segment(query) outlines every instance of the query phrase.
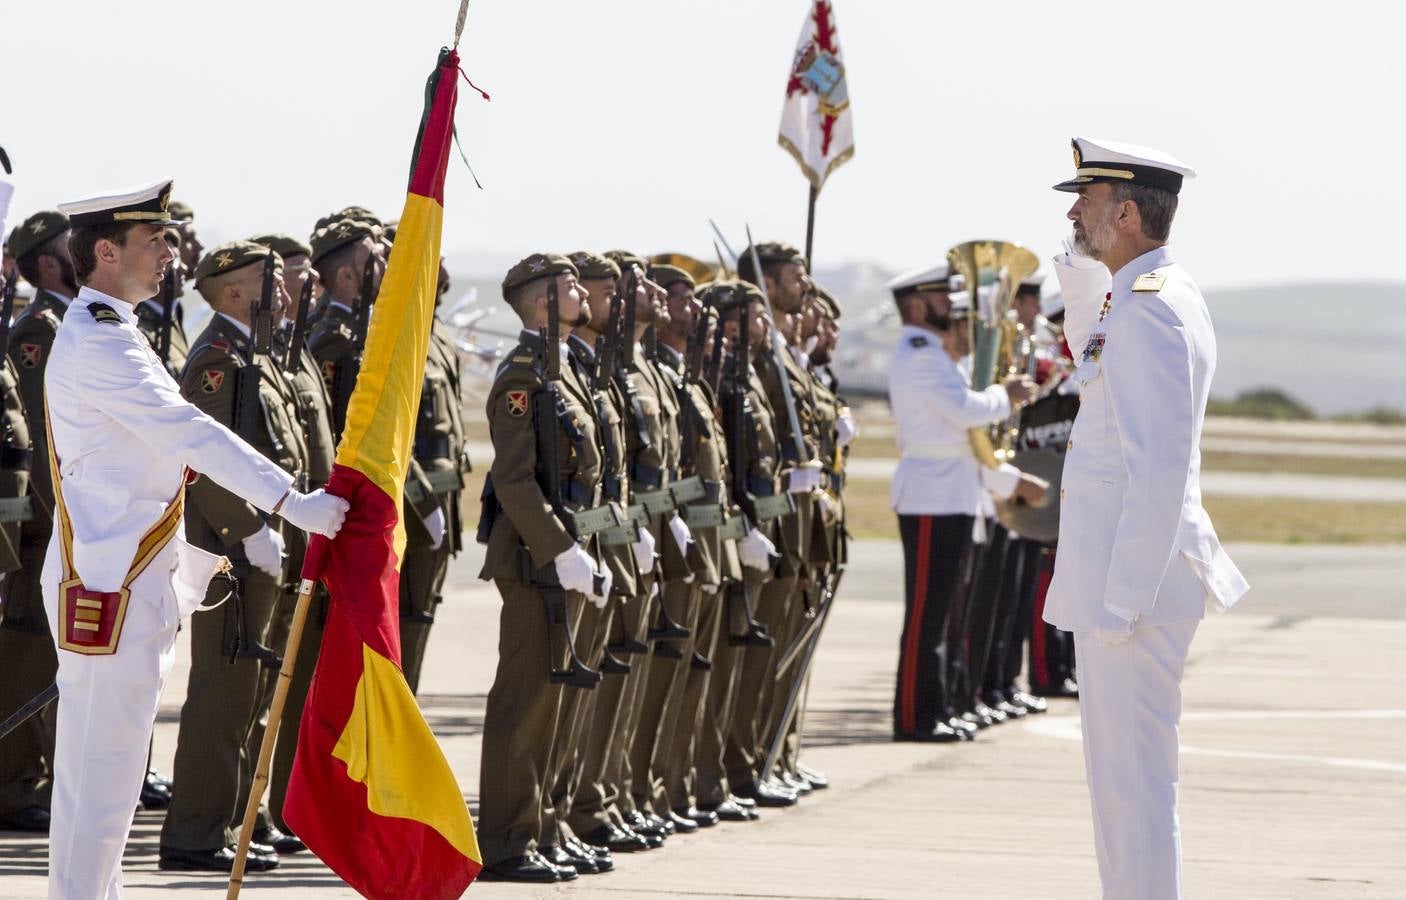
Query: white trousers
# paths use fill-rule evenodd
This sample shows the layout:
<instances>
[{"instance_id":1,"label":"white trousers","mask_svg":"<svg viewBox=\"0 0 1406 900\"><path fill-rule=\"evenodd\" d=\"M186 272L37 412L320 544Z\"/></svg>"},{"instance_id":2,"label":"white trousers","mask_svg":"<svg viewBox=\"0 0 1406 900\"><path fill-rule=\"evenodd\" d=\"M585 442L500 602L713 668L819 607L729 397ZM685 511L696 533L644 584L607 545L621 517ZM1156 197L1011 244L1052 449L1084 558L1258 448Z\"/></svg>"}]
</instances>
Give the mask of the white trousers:
<instances>
[{"instance_id":1,"label":"white trousers","mask_svg":"<svg viewBox=\"0 0 1406 900\"><path fill-rule=\"evenodd\" d=\"M1198 620L1137 628L1125 643L1105 647L1094 632L1075 632L1075 637L1084 751L1100 877L1104 900L1160 900L1181 897L1181 848L1177 813L1179 720L1181 715L1181 681L1189 646L1199 624Z\"/></svg>"},{"instance_id":2,"label":"white trousers","mask_svg":"<svg viewBox=\"0 0 1406 900\"><path fill-rule=\"evenodd\" d=\"M118 900L122 895L121 861L147 768L150 738L162 687L174 661L177 618L175 603L169 596L169 573L155 564L135 581L116 654L92 657L60 649L57 679L59 690L50 834L48 895L51 900ZM58 622L55 579L45 581L45 601L52 629Z\"/></svg>"}]
</instances>

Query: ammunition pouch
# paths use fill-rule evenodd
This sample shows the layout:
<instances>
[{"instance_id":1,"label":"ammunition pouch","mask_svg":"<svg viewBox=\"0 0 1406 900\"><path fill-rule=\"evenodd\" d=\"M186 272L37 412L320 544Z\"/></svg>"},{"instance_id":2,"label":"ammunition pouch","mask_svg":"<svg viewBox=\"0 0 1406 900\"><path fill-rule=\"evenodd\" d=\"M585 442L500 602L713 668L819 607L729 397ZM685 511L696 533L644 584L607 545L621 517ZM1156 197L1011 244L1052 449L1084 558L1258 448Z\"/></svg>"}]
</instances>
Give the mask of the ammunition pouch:
<instances>
[{"instance_id":1,"label":"ammunition pouch","mask_svg":"<svg viewBox=\"0 0 1406 900\"><path fill-rule=\"evenodd\" d=\"M29 521L34 518L33 500L31 496L27 496L0 499L0 524Z\"/></svg>"}]
</instances>

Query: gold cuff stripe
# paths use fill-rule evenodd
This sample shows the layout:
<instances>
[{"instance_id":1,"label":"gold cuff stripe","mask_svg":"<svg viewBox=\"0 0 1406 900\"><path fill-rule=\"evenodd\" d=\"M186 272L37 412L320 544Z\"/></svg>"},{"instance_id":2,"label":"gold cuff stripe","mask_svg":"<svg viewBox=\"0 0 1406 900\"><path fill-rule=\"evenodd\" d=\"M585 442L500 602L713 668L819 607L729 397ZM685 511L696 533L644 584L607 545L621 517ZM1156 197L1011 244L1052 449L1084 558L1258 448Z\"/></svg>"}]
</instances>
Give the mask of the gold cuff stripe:
<instances>
[{"instance_id":1,"label":"gold cuff stripe","mask_svg":"<svg viewBox=\"0 0 1406 900\"><path fill-rule=\"evenodd\" d=\"M101 612L97 610L85 609L78 609L75 613L75 618L81 622L101 622ZM80 606L84 603L81 597L77 602Z\"/></svg>"},{"instance_id":2,"label":"gold cuff stripe","mask_svg":"<svg viewBox=\"0 0 1406 900\"><path fill-rule=\"evenodd\" d=\"M102 610L102 605L99 601L85 598L78 598L75 603L79 608L89 610Z\"/></svg>"},{"instance_id":3,"label":"gold cuff stripe","mask_svg":"<svg viewBox=\"0 0 1406 900\"><path fill-rule=\"evenodd\" d=\"M1103 168L1097 167L1081 167L1076 170L1076 176L1093 177L1106 177L1130 180L1136 177L1134 172L1128 170Z\"/></svg>"}]
</instances>

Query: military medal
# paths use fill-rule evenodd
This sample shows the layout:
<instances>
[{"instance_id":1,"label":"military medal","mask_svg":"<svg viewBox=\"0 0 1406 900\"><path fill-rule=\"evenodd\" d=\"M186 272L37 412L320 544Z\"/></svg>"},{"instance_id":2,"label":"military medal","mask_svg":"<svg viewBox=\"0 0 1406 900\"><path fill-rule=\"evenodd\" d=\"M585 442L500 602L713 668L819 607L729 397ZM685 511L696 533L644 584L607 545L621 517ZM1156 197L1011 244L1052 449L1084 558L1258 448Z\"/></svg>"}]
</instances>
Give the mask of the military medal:
<instances>
[{"instance_id":1,"label":"military medal","mask_svg":"<svg viewBox=\"0 0 1406 900\"><path fill-rule=\"evenodd\" d=\"M1081 362L1099 362L1106 337L1105 333L1095 333L1090 336L1082 353Z\"/></svg>"}]
</instances>

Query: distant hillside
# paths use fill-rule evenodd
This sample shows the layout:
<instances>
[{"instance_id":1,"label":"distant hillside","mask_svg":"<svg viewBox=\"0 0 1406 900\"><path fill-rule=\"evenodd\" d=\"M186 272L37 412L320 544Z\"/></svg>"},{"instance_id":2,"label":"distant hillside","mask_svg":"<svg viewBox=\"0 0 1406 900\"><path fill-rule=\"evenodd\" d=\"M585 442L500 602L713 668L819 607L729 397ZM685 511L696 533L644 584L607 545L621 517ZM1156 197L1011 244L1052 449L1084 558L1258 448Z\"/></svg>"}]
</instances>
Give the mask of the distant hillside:
<instances>
[{"instance_id":1,"label":"distant hillside","mask_svg":"<svg viewBox=\"0 0 1406 900\"><path fill-rule=\"evenodd\" d=\"M1402 388L1406 354L1406 283L1302 283L1251 288L1210 290L1206 296L1217 328L1220 358L1212 392L1227 398L1264 385L1281 388L1325 416L1377 407L1406 408L1406 392ZM818 270L817 278L838 297L844 311L840 366L845 386L877 393L886 391L886 367L898 329L893 304L883 286L896 272L875 264L862 262ZM455 274L453 297L472 287L479 288L478 305L492 311L484 326L511 335L519 327L498 296L498 279ZM449 258L451 271L483 271L469 261Z\"/></svg>"}]
</instances>

